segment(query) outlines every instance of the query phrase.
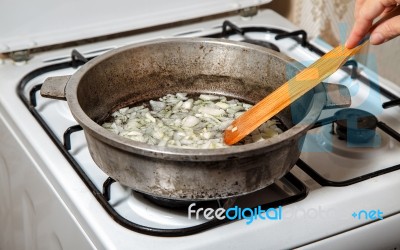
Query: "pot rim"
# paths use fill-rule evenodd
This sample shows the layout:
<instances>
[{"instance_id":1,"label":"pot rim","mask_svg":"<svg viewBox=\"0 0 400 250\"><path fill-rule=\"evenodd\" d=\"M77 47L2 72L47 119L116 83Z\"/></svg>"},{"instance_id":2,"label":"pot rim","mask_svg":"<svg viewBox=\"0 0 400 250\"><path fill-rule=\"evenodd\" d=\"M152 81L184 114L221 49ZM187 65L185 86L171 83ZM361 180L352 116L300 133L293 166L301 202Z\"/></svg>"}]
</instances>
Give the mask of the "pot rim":
<instances>
[{"instance_id":1,"label":"pot rim","mask_svg":"<svg viewBox=\"0 0 400 250\"><path fill-rule=\"evenodd\" d=\"M93 136L105 143L122 150L146 156L170 160L184 161L189 159L192 161L215 161L253 156L261 154L283 146L291 142L290 138L296 138L306 133L309 128L313 125L318 118L326 102L326 96L324 86L318 85L314 88L315 92L313 97L311 106L306 115L302 120L291 128L276 136L263 141L217 149L191 149L167 147L158 146L132 140L110 132L94 121L84 112L79 103L77 96L77 92L80 81L85 74L100 62L125 51L144 46L150 46L154 44L179 42L200 43L214 43L240 47L255 50L261 53L267 53L280 59L298 69L304 68L304 66L293 59L285 55L261 46L235 41L212 38L168 38L134 44L121 47L107 52L89 61L73 74L69 80L65 90L68 104L74 117L84 129L85 133L89 133Z\"/></svg>"}]
</instances>

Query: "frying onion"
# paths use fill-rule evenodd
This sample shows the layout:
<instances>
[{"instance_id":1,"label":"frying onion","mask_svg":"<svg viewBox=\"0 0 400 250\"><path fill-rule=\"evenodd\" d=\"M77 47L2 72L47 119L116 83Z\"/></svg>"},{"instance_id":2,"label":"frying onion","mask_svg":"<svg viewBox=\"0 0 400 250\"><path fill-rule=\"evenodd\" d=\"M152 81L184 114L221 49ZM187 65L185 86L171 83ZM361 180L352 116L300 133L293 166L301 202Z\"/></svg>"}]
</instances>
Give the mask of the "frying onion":
<instances>
[{"instance_id":1,"label":"frying onion","mask_svg":"<svg viewBox=\"0 0 400 250\"><path fill-rule=\"evenodd\" d=\"M147 104L142 105L130 108L126 107L112 113L112 118L110 122L106 122L102 124L103 127L112 132L130 139L154 145L172 147L203 149L210 149L230 147L223 142L223 132L233 121L236 118L253 106L234 99L230 100L223 96L204 94L199 95L197 99L188 97L187 93L178 93L174 95L169 94L156 100L152 100ZM282 133L282 130L276 125L280 122L276 119L271 119L262 125L241 141L241 145L267 139Z\"/></svg>"}]
</instances>

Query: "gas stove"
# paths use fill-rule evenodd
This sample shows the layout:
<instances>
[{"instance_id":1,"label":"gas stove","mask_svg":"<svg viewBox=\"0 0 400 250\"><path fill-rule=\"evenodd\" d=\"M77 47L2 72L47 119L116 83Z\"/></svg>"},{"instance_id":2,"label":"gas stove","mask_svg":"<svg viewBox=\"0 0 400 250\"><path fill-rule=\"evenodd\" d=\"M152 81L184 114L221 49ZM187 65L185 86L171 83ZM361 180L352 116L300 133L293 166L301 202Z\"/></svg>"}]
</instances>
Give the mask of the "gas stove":
<instances>
[{"instance_id":1,"label":"gas stove","mask_svg":"<svg viewBox=\"0 0 400 250\"><path fill-rule=\"evenodd\" d=\"M128 44L171 37L210 37L248 42L278 50L307 66L329 50L329 46L319 39L308 41L305 33L271 10L263 10L251 18L233 17L207 20L158 29L93 43L35 53L28 61L18 62L3 59L0 69L2 77L0 84L0 138L5 146L0 149L0 196L3 201L0 205L0 222L4 229L0 235L0 248L68 249L72 248L123 249L129 248L154 249L194 249L215 248L238 249L293 248L318 249L322 247L371 248L394 248L399 246L400 204L397 194L400 189L400 159L397 155L400 150L400 120L397 106L390 107L400 97L400 88L392 83L382 81L375 72L352 60L325 81L343 84L349 88L353 105L349 108L324 110L319 120L306 136L301 156L296 165L286 176L263 190L233 199L218 200L202 203L171 201L141 194L116 182L99 169L90 156L82 129L73 118L66 102L40 97L39 90L46 77L72 74L87 61L112 49ZM204 215L195 218L196 212L190 215L190 208L236 208L264 209L277 208L281 215L277 220L248 219L249 215L231 220L206 219ZM366 139L354 140L350 136L367 131ZM365 124L364 117L371 117L373 125ZM341 132L351 130L358 130L346 135Z\"/></svg>"}]
</instances>

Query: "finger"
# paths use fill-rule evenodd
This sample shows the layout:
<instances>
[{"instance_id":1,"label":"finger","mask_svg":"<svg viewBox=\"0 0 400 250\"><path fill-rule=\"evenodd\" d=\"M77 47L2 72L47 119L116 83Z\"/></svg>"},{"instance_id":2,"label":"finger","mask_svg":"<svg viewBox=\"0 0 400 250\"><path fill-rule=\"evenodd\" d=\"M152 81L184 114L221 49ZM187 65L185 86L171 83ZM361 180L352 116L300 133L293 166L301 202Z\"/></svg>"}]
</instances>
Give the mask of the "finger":
<instances>
[{"instance_id":1,"label":"finger","mask_svg":"<svg viewBox=\"0 0 400 250\"><path fill-rule=\"evenodd\" d=\"M357 19L355 23L354 28L359 31L360 34L366 34L372 25L374 19L383 13L385 9L389 7L396 6L395 2L394 0L392 4L388 5L387 5L389 1L387 1L367 0L361 8Z\"/></svg>"},{"instance_id":2,"label":"finger","mask_svg":"<svg viewBox=\"0 0 400 250\"><path fill-rule=\"evenodd\" d=\"M364 4L365 0L357 0L355 4L354 13L354 18L357 19L359 13L359 9L360 10L362 5Z\"/></svg>"},{"instance_id":3,"label":"finger","mask_svg":"<svg viewBox=\"0 0 400 250\"><path fill-rule=\"evenodd\" d=\"M379 16L377 15L383 15L391 11L395 8L400 4L400 0L365 0L359 8L357 16L357 19L373 19L377 17Z\"/></svg>"},{"instance_id":4,"label":"finger","mask_svg":"<svg viewBox=\"0 0 400 250\"><path fill-rule=\"evenodd\" d=\"M395 7L400 0L365 0L359 10L357 16L354 26L352 30L346 43L346 47L351 48L355 47L358 43L369 31L372 25L374 19L384 12L385 10L390 11L394 7Z\"/></svg>"},{"instance_id":5,"label":"finger","mask_svg":"<svg viewBox=\"0 0 400 250\"><path fill-rule=\"evenodd\" d=\"M389 13L390 12L398 6L396 5L391 5L393 6L386 7L384 11L383 10L383 14Z\"/></svg>"},{"instance_id":6,"label":"finger","mask_svg":"<svg viewBox=\"0 0 400 250\"><path fill-rule=\"evenodd\" d=\"M387 20L378 25L374 30L371 35L370 42L372 45L376 45L381 44L396 37L400 35L400 16L396 16L389 19Z\"/></svg>"},{"instance_id":7,"label":"finger","mask_svg":"<svg viewBox=\"0 0 400 250\"><path fill-rule=\"evenodd\" d=\"M365 32L363 32L358 29L354 26L345 44L345 46L349 49L356 47L359 42L365 36Z\"/></svg>"},{"instance_id":8,"label":"finger","mask_svg":"<svg viewBox=\"0 0 400 250\"><path fill-rule=\"evenodd\" d=\"M366 0L363 4L360 10L352 30L347 41L345 46L348 48L352 48L356 46L361 39L367 34L372 25L373 20L377 17L384 11L386 7L389 7L397 3L395 0L383 0L379 1L375 0Z\"/></svg>"},{"instance_id":9,"label":"finger","mask_svg":"<svg viewBox=\"0 0 400 250\"><path fill-rule=\"evenodd\" d=\"M394 10L397 6L396 5L392 5L394 6L386 7L382 13L383 14L380 14L379 18L383 18L386 14Z\"/></svg>"}]
</instances>

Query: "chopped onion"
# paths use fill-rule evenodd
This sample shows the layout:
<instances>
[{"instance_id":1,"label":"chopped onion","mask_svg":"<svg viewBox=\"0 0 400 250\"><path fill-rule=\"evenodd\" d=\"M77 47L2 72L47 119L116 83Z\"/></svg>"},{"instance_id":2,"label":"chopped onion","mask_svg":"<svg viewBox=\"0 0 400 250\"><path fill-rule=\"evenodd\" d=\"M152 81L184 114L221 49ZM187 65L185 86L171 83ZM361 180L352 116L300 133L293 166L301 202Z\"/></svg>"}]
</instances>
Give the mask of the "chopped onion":
<instances>
[{"instance_id":1,"label":"chopped onion","mask_svg":"<svg viewBox=\"0 0 400 250\"><path fill-rule=\"evenodd\" d=\"M190 99L186 101L182 104L181 108L189 110L192 109L194 100L192 99Z\"/></svg>"},{"instance_id":2,"label":"chopped onion","mask_svg":"<svg viewBox=\"0 0 400 250\"><path fill-rule=\"evenodd\" d=\"M206 107L208 106L199 108L199 112L210 115L215 116L220 116L226 113L225 112L223 109L219 109L211 107Z\"/></svg>"},{"instance_id":3,"label":"chopped onion","mask_svg":"<svg viewBox=\"0 0 400 250\"><path fill-rule=\"evenodd\" d=\"M190 148L209 149L228 147L223 141L223 132L233 121L236 118L253 106L234 99L228 101L227 97L207 94L201 94L197 100L188 97L186 93L178 93L174 95L169 94L156 100L149 101L149 105L142 105L130 108L126 107L112 113L112 121L103 123L102 126L112 132L130 139L158 146ZM262 125L239 143L243 144L250 143L264 140L282 133L282 130L276 125L280 123L275 119L271 119Z\"/></svg>"},{"instance_id":4,"label":"chopped onion","mask_svg":"<svg viewBox=\"0 0 400 250\"><path fill-rule=\"evenodd\" d=\"M202 94L198 97L202 100L208 101L212 101L219 100L220 98L219 96L213 95Z\"/></svg>"},{"instance_id":5,"label":"chopped onion","mask_svg":"<svg viewBox=\"0 0 400 250\"><path fill-rule=\"evenodd\" d=\"M165 103L160 101L156 101L150 100L150 102L149 102L152 109L152 110L157 111L157 112L162 110L164 109L166 105Z\"/></svg>"},{"instance_id":6,"label":"chopped onion","mask_svg":"<svg viewBox=\"0 0 400 250\"><path fill-rule=\"evenodd\" d=\"M184 118L182 125L184 127L189 127L187 128L193 127L199 123L200 121L197 117L193 116L186 116L188 117Z\"/></svg>"}]
</instances>

